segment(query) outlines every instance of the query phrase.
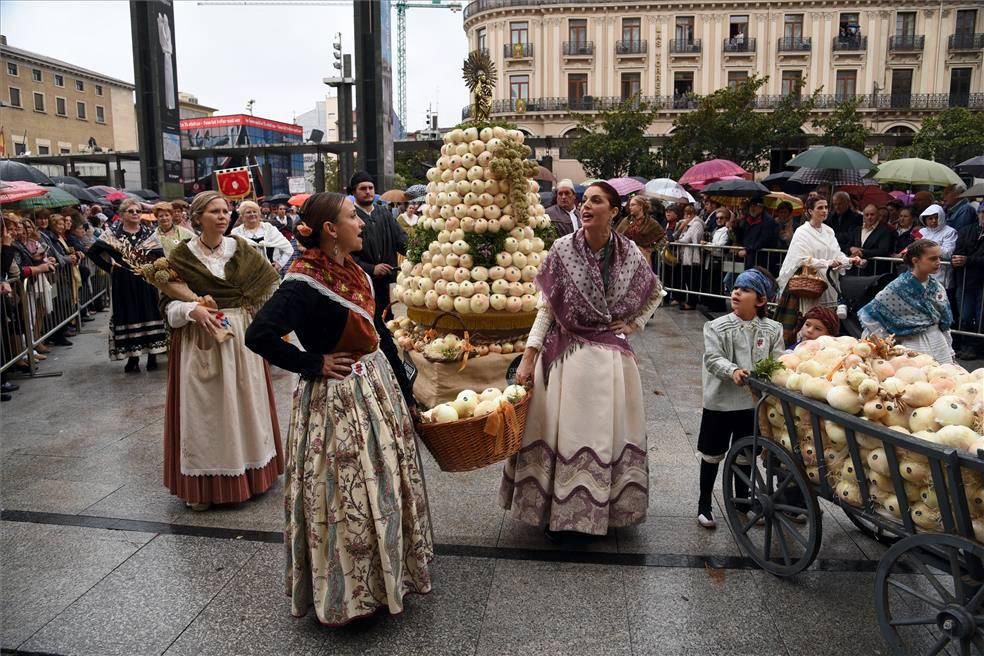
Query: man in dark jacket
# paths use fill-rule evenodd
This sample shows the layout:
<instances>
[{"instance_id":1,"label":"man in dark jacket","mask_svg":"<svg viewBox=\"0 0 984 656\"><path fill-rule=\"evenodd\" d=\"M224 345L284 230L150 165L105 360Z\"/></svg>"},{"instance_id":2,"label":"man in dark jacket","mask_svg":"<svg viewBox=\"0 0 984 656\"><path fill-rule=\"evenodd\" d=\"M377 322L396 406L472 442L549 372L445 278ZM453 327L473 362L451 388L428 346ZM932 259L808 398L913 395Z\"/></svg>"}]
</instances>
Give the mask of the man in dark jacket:
<instances>
[{"instance_id":1,"label":"man in dark jacket","mask_svg":"<svg viewBox=\"0 0 984 656\"><path fill-rule=\"evenodd\" d=\"M743 248L737 254L744 259L744 265L746 269L760 264L777 273L780 263L776 253L770 258L758 253L763 249L769 249L776 248L778 244L779 227L775 220L765 211L762 198L754 198L749 201L747 214L738 225L735 232L736 238Z\"/></svg>"},{"instance_id":2,"label":"man in dark jacket","mask_svg":"<svg viewBox=\"0 0 984 656\"><path fill-rule=\"evenodd\" d=\"M959 319L958 329L970 332L977 332L981 330L984 310L984 296L981 291L984 287L984 204L978 211L978 220L976 224L965 227L959 233L959 237L951 262L954 269L957 286L956 296ZM962 359L978 359L984 357L984 337L962 339L964 348L957 355Z\"/></svg>"},{"instance_id":3,"label":"man in dark jacket","mask_svg":"<svg viewBox=\"0 0 984 656\"><path fill-rule=\"evenodd\" d=\"M374 289L376 317L380 317L390 301L390 286L397 278L397 255L406 253L407 237L389 210L374 203L375 189L373 179L366 172L358 172L352 177L349 187L349 193L354 196L357 213L364 223L363 234L363 249L352 254L357 264L371 276Z\"/></svg>"},{"instance_id":4,"label":"man in dark jacket","mask_svg":"<svg viewBox=\"0 0 984 656\"><path fill-rule=\"evenodd\" d=\"M878 210L875 205L869 204L864 208L862 225L852 230L849 236L849 255L860 257L868 262L861 271L861 275L872 275L889 272L891 265L884 263L876 264L873 258L880 257L887 257L894 252L896 237L895 230L878 221Z\"/></svg>"},{"instance_id":5,"label":"man in dark jacket","mask_svg":"<svg viewBox=\"0 0 984 656\"><path fill-rule=\"evenodd\" d=\"M576 198L575 187L572 181L568 179L563 179L557 183L555 194L555 204L546 209L546 213L556 229L558 237L570 234L580 228L580 216L576 206Z\"/></svg>"},{"instance_id":6,"label":"man in dark jacket","mask_svg":"<svg viewBox=\"0 0 984 656\"><path fill-rule=\"evenodd\" d=\"M943 196L943 205L947 212L946 219L947 224L959 233L965 228L976 226L977 221L974 208L970 203L968 199L961 196L967 189L963 184L951 184L944 189Z\"/></svg>"},{"instance_id":7,"label":"man in dark jacket","mask_svg":"<svg viewBox=\"0 0 984 656\"><path fill-rule=\"evenodd\" d=\"M831 203L831 210L825 223L834 230L837 240L843 251L847 251L850 244L850 236L856 228L860 227L862 223L862 215L852 208L851 198L846 192L841 191L834 193Z\"/></svg>"}]
</instances>

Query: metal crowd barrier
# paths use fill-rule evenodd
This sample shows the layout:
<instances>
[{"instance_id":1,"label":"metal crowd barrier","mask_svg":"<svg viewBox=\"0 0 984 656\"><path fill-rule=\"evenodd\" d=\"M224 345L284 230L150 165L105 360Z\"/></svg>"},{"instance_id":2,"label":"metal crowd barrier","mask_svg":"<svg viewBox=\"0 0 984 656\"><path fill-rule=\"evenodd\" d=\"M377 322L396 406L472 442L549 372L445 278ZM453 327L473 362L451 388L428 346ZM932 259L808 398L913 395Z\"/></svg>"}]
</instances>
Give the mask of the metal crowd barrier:
<instances>
[{"instance_id":1,"label":"metal crowd barrier","mask_svg":"<svg viewBox=\"0 0 984 656\"><path fill-rule=\"evenodd\" d=\"M38 372L35 347L53 336L73 321L78 329L82 333L82 316L89 308L110 302L110 276L94 267L86 277L78 266L62 265L52 272L36 275L19 281L14 287L12 295L2 298L3 315L0 330L2 357L0 373L26 360L30 370L25 374L32 377L60 376L61 372Z\"/></svg>"},{"instance_id":2,"label":"metal crowd barrier","mask_svg":"<svg viewBox=\"0 0 984 656\"><path fill-rule=\"evenodd\" d=\"M657 272L667 292L679 302L693 305L700 299L712 309L725 309L736 277L745 269L745 259L740 246L721 246L672 242L667 245L663 255L657 253L654 257ZM976 338L984 338L984 304L981 300L981 290L966 283L968 272L966 268L956 268L945 260L940 271L945 278L951 304L956 306L954 326L950 333ZM847 276L875 276L901 273L905 268L900 258L878 257L870 259L866 269L852 268L846 272ZM753 266L761 265L777 276L786 254L785 249L763 249L753 253ZM666 259L676 260L672 265Z\"/></svg>"}]
</instances>

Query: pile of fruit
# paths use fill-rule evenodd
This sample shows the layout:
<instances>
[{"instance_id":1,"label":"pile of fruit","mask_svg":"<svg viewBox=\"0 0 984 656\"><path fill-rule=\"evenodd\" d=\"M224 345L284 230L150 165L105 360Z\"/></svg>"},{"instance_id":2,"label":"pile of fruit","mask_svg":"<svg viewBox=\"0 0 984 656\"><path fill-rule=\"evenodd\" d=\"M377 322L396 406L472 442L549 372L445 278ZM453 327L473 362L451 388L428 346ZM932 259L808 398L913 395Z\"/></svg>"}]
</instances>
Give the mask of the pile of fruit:
<instances>
[{"instance_id":1,"label":"pile of fruit","mask_svg":"<svg viewBox=\"0 0 984 656\"><path fill-rule=\"evenodd\" d=\"M522 385L511 385L502 390L495 388L488 388L480 393L470 390L462 390L454 401L444 403L422 413L421 418L423 423L444 423L485 416L497 411L505 403L515 405L521 402L528 392Z\"/></svg>"},{"instance_id":2,"label":"pile of fruit","mask_svg":"<svg viewBox=\"0 0 984 656\"><path fill-rule=\"evenodd\" d=\"M526 347L525 338L513 339L499 339L489 340L480 336L464 338L452 333L440 335L415 323L406 317L387 322L387 326L391 332L398 346L405 351L415 351L421 353L429 360L437 362L452 362L460 360L466 352L472 357L479 357L491 354L522 354Z\"/></svg>"},{"instance_id":3,"label":"pile of fruit","mask_svg":"<svg viewBox=\"0 0 984 656\"><path fill-rule=\"evenodd\" d=\"M445 135L440 157L427 174L429 182L420 220L391 294L392 300L414 308L469 314L534 312L536 304L536 289L533 282L556 233L539 199L539 184L533 179L538 165L528 158L530 151L521 132L497 127L454 129Z\"/></svg>"},{"instance_id":4,"label":"pile of fruit","mask_svg":"<svg viewBox=\"0 0 984 656\"><path fill-rule=\"evenodd\" d=\"M969 372L956 365L940 365L929 355L919 354L875 337L860 341L850 337L824 337L800 344L792 353L781 356L778 362L767 362L758 373L766 375L775 384L825 402L839 410L929 443L950 447L975 455L984 447L984 368ZM914 524L926 531L942 530L939 507L927 458L913 452L896 449ZM830 420L821 421L821 438L830 486L843 502L860 507L863 501L857 473L847 446L847 436L843 428ZM768 397L761 424L769 435L788 450L799 449L809 478L817 483L820 479L814 436L809 413L803 408L794 406L797 443L793 444L779 400ZM870 436L856 433L873 503L882 513L900 518L900 508L883 442ZM963 479L978 540L984 542L984 476L963 468Z\"/></svg>"}]
</instances>

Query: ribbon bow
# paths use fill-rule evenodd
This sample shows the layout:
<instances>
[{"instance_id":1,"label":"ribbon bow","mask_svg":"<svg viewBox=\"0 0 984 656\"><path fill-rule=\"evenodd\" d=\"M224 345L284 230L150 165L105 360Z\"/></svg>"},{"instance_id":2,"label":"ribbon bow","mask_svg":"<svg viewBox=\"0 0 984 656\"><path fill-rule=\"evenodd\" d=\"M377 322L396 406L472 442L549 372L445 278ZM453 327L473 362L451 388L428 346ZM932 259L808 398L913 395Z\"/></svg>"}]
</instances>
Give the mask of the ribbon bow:
<instances>
[{"instance_id":1,"label":"ribbon bow","mask_svg":"<svg viewBox=\"0 0 984 656\"><path fill-rule=\"evenodd\" d=\"M496 442L497 448L504 448L505 444L505 430L507 426L512 430L514 434L519 432L519 425L514 406L507 401L503 401L495 412L489 414L483 430L487 434L495 438Z\"/></svg>"}]
</instances>

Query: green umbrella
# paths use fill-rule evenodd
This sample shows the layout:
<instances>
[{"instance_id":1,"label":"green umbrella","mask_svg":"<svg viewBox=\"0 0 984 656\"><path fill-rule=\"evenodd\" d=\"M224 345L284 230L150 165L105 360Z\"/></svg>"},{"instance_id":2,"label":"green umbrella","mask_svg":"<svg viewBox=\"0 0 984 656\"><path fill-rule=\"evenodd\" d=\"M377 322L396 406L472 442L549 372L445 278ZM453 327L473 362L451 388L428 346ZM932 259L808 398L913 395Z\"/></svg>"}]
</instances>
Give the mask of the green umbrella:
<instances>
[{"instance_id":1,"label":"green umbrella","mask_svg":"<svg viewBox=\"0 0 984 656\"><path fill-rule=\"evenodd\" d=\"M905 158L878 164L878 171L873 175L874 179L882 183L899 183L911 186L916 185L947 186L951 184L961 184L962 180L952 169L940 163L919 158Z\"/></svg>"},{"instance_id":2,"label":"green umbrella","mask_svg":"<svg viewBox=\"0 0 984 656\"><path fill-rule=\"evenodd\" d=\"M6 206L7 208L17 210L27 210L45 208L58 208L68 206L75 206L81 203L76 197L59 187L45 186L47 193L44 195L22 200Z\"/></svg>"},{"instance_id":3,"label":"green umbrella","mask_svg":"<svg viewBox=\"0 0 984 656\"><path fill-rule=\"evenodd\" d=\"M787 162L787 166L818 169L855 170L871 170L876 168L876 164L862 154L850 149L834 146L823 146L805 151Z\"/></svg>"}]
</instances>

